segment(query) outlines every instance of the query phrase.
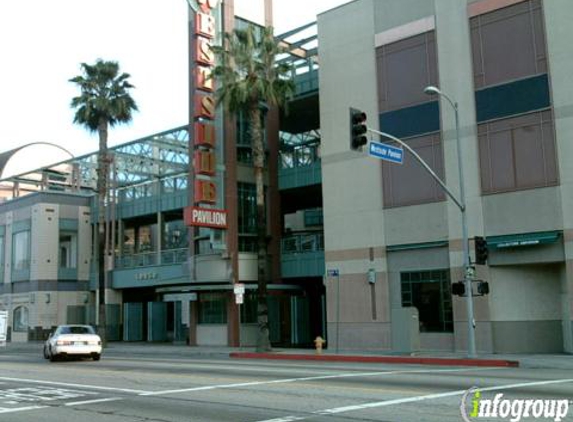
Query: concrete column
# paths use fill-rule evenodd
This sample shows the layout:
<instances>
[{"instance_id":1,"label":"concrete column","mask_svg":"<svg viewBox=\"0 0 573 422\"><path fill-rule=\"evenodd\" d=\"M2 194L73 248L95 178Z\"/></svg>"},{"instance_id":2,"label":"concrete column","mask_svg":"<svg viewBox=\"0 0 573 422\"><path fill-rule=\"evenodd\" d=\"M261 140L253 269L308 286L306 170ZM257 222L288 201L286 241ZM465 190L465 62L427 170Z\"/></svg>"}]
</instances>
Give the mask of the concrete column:
<instances>
[{"instance_id":1,"label":"concrete column","mask_svg":"<svg viewBox=\"0 0 573 422\"><path fill-rule=\"evenodd\" d=\"M573 19L573 9L567 1L543 1L546 36L548 67L550 71L550 86L553 105L556 145L560 182L560 192L563 220L565 258L566 262L564 276L561 283L562 301L562 319L564 350L569 353L573 353L572 311L573 307L573 162L570 158L573 153L573 145L570 140L573 129L573 107L571 103L573 96L573 86L570 82L570 78L573 71L573 57L570 53L570 41L573 36L573 27L570 23Z\"/></svg>"},{"instance_id":2,"label":"concrete column","mask_svg":"<svg viewBox=\"0 0 573 422\"><path fill-rule=\"evenodd\" d=\"M5 215L6 220L5 221L4 246L4 284L11 284L12 253L12 228L13 216L12 212L7 212Z\"/></svg>"},{"instance_id":3,"label":"concrete column","mask_svg":"<svg viewBox=\"0 0 573 422\"><path fill-rule=\"evenodd\" d=\"M161 211L157 212L157 237L156 242L157 264L161 264L162 241L163 237L163 217Z\"/></svg>"}]
</instances>

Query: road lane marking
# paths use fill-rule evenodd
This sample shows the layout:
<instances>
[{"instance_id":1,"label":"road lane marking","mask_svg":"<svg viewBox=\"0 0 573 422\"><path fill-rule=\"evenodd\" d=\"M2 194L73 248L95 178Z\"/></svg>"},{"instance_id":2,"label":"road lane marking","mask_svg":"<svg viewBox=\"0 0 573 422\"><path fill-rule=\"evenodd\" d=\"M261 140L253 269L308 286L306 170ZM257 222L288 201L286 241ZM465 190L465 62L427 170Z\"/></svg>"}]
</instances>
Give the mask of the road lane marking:
<instances>
[{"instance_id":1,"label":"road lane marking","mask_svg":"<svg viewBox=\"0 0 573 422\"><path fill-rule=\"evenodd\" d=\"M422 401L456 396L460 396L467 392L467 389L419 396L396 399L353 405L321 410L312 412L307 416L289 416L267 420L257 422L280 422L297 421L307 419L315 415L325 416L367 409ZM479 388L480 392L491 391L508 390L517 388L568 383L573 383L573 379L563 379L559 380L552 380L528 382L489 387Z\"/></svg>"},{"instance_id":2,"label":"road lane marking","mask_svg":"<svg viewBox=\"0 0 573 422\"><path fill-rule=\"evenodd\" d=\"M103 399L98 399L82 401L67 403L66 402L65 406L76 406L81 405L98 403L115 401L122 400L121 398L101 398Z\"/></svg>"},{"instance_id":3,"label":"road lane marking","mask_svg":"<svg viewBox=\"0 0 573 422\"><path fill-rule=\"evenodd\" d=\"M239 383L212 385L197 387L193 387L182 389L167 390L151 392L144 392L138 394L141 396L153 396L211 390L220 389L227 389L243 387L300 382L330 379L355 377L402 374L423 373L467 372L482 371L490 370L494 369L498 370L507 368L456 368L452 369L429 369L411 370L385 371L354 373L348 373L317 376L292 378L263 381L256 381Z\"/></svg>"},{"instance_id":4,"label":"road lane marking","mask_svg":"<svg viewBox=\"0 0 573 422\"><path fill-rule=\"evenodd\" d=\"M93 390L112 391L123 392L127 393L140 394L148 392L149 391L111 387L90 385L86 384L79 384L60 382L39 380L18 378L0 377L0 380L28 383L48 385L54 385L59 386L81 388L87 390Z\"/></svg>"},{"instance_id":5,"label":"road lane marking","mask_svg":"<svg viewBox=\"0 0 573 422\"><path fill-rule=\"evenodd\" d=\"M9 413L13 413L23 411L33 410L46 408L49 406L27 406L29 407L13 408L0 408L0 414Z\"/></svg>"},{"instance_id":6,"label":"road lane marking","mask_svg":"<svg viewBox=\"0 0 573 422\"><path fill-rule=\"evenodd\" d=\"M67 389L48 387L42 388L16 388L4 390L0 390L0 400L5 399L4 404L17 404L20 402L27 402L50 401L70 399L77 398L88 395L93 395L98 393L82 391L76 391Z\"/></svg>"}]
</instances>

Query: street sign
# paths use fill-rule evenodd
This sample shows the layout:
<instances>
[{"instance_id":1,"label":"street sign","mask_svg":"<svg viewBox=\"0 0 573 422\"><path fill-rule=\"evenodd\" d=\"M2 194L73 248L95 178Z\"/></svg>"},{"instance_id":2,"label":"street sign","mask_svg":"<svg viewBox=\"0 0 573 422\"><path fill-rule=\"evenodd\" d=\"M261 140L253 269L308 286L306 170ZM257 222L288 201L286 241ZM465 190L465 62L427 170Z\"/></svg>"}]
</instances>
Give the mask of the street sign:
<instances>
[{"instance_id":1,"label":"street sign","mask_svg":"<svg viewBox=\"0 0 573 422\"><path fill-rule=\"evenodd\" d=\"M339 275L339 269L328 269L327 272L327 276L330 277L338 277Z\"/></svg>"},{"instance_id":2,"label":"street sign","mask_svg":"<svg viewBox=\"0 0 573 422\"><path fill-rule=\"evenodd\" d=\"M235 283L234 286L234 294L237 295L243 295L245 292L245 285L242 283Z\"/></svg>"},{"instance_id":3,"label":"street sign","mask_svg":"<svg viewBox=\"0 0 573 422\"><path fill-rule=\"evenodd\" d=\"M382 143L371 141L369 148L369 155L380 159L399 164L403 164L403 149L395 147Z\"/></svg>"},{"instance_id":4,"label":"street sign","mask_svg":"<svg viewBox=\"0 0 573 422\"><path fill-rule=\"evenodd\" d=\"M236 292L235 296L235 300L236 304L243 304L244 300L244 295L242 294L237 294Z\"/></svg>"}]
</instances>

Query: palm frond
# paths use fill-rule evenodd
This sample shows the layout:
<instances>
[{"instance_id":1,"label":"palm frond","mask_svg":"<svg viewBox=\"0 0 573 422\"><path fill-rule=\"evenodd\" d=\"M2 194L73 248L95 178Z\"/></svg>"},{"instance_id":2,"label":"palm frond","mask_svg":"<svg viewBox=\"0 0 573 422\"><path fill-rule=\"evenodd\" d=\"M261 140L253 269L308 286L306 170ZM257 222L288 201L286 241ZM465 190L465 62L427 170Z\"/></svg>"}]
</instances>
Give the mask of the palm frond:
<instances>
[{"instance_id":1,"label":"palm frond","mask_svg":"<svg viewBox=\"0 0 573 422\"><path fill-rule=\"evenodd\" d=\"M98 59L95 64L80 63L82 74L68 80L77 85L80 90L80 95L71 99L70 107L76 110L74 117L74 123L81 125L93 132L97 131L99 125L103 120L113 127L118 124L128 123L132 120L133 112L138 110L137 104L128 91L135 87L129 82L130 74L121 72L117 62Z\"/></svg>"}]
</instances>

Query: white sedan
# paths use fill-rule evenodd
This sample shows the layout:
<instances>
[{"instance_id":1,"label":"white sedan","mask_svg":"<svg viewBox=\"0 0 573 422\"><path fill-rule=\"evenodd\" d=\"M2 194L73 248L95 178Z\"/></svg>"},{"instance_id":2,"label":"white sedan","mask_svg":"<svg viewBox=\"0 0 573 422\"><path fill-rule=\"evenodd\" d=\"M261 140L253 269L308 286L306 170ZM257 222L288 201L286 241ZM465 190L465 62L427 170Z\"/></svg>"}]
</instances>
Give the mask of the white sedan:
<instances>
[{"instance_id":1,"label":"white sedan","mask_svg":"<svg viewBox=\"0 0 573 422\"><path fill-rule=\"evenodd\" d=\"M101 338L96 333L93 327L89 325L60 325L50 335L44 344L43 352L44 358L49 359L53 362L60 357L73 356L90 356L96 361L100 359L102 351L102 345Z\"/></svg>"}]
</instances>

